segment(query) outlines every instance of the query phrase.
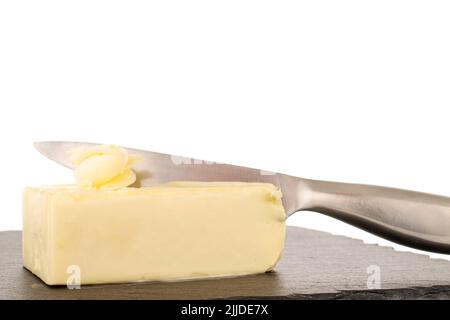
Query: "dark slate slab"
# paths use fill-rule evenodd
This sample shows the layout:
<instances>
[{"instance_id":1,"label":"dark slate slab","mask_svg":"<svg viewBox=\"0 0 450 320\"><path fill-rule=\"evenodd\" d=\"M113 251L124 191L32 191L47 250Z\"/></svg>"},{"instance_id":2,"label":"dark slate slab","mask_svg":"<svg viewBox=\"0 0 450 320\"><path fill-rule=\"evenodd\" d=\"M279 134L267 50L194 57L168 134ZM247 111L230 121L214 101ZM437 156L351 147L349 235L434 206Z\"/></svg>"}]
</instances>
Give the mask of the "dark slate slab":
<instances>
[{"instance_id":1,"label":"dark slate slab","mask_svg":"<svg viewBox=\"0 0 450 320\"><path fill-rule=\"evenodd\" d=\"M69 290L64 287L49 287L21 266L21 235L19 231L0 232L0 299L202 299L225 298L260 299L450 299L450 261L431 259L428 256L394 251L392 248L365 244L359 240L296 227L288 227L285 252L282 259L273 272L259 275L233 278L167 283L156 282L150 283L103 285L82 286L81 290ZM380 271L381 290L368 289L367 285L368 275L367 270L368 266L378 266Z\"/></svg>"}]
</instances>

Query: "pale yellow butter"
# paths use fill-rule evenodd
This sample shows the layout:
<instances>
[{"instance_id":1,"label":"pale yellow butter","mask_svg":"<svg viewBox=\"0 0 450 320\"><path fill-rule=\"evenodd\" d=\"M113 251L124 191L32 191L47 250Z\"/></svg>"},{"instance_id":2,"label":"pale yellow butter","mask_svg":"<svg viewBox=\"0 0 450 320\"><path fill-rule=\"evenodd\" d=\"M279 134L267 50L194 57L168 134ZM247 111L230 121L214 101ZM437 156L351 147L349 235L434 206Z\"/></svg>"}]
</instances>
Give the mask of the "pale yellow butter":
<instances>
[{"instance_id":1,"label":"pale yellow butter","mask_svg":"<svg viewBox=\"0 0 450 320\"><path fill-rule=\"evenodd\" d=\"M144 188L125 188L114 190L100 188L86 189L75 187L64 187L26 188L24 193L23 226L23 256L24 266L50 285L65 285L74 270L79 270L81 284L112 283L156 280L161 281L261 273L272 269L280 257L283 247L285 232L285 216L280 193L272 184L248 183L226 183L176 182L161 186Z\"/></svg>"},{"instance_id":2,"label":"pale yellow butter","mask_svg":"<svg viewBox=\"0 0 450 320\"><path fill-rule=\"evenodd\" d=\"M117 189L129 186L136 181L136 176L130 165L139 160L136 156L129 155L127 150L114 145L99 145L86 148L78 148L71 151L69 155L74 167L74 174L77 184L81 188L108 189Z\"/></svg>"}]
</instances>

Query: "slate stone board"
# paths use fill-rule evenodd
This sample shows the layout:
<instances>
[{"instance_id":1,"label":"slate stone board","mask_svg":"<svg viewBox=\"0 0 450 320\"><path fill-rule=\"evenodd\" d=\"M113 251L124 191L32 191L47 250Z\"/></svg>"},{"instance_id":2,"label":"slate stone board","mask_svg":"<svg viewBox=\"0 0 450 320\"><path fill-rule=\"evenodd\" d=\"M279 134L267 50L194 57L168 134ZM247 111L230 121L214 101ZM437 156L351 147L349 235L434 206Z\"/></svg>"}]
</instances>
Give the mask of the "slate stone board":
<instances>
[{"instance_id":1,"label":"slate stone board","mask_svg":"<svg viewBox=\"0 0 450 320\"><path fill-rule=\"evenodd\" d=\"M130 284L98 285L82 286L80 290L69 290L65 287L49 287L21 266L21 235L19 231L0 232L0 299L210 299L214 298L223 299L233 298L246 299L424 299L450 299L450 261L431 259L427 256L395 251L391 248L365 244L359 240L296 227L288 227L285 252L275 271L264 274L231 278L165 283L158 282ZM367 290L368 273L366 269L370 266L378 266L380 271L381 290Z\"/></svg>"}]
</instances>

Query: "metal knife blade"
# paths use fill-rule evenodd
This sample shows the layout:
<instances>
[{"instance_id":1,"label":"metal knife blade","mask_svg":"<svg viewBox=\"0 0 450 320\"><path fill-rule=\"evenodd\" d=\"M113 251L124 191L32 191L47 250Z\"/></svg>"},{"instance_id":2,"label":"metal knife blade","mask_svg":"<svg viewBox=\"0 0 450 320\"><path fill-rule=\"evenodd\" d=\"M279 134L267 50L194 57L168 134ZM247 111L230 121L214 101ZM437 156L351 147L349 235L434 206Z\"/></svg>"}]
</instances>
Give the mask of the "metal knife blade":
<instances>
[{"instance_id":1,"label":"metal knife blade","mask_svg":"<svg viewBox=\"0 0 450 320\"><path fill-rule=\"evenodd\" d=\"M139 187L148 186L174 181L208 181L212 182L225 181L250 182L261 182L273 184L281 190L283 194L283 204L287 213L291 213L295 205L296 197L290 196L293 192L292 183L299 178L291 177L283 174L270 172L262 170L190 158L155 152L123 147L131 154L141 156L142 160L132 166L137 175L137 181L133 186ZM69 151L79 147L87 147L98 145L97 143L71 142L63 141L49 141L47 142L35 142L34 145L37 150L46 157L68 168L72 168L68 155Z\"/></svg>"},{"instance_id":2,"label":"metal knife blade","mask_svg":"<svg viewBox=\"0 0 450 320\"><path fill-rule=\"evenodd\" d=\"M450 198L441 196L377 186L311 180L249 168L198 160L166 154L134 149L126 148L132 154L140 155L144 160L133 166L139 178L136 186L146 186L173 181L232 181L272 183L282 191L284 208L287 216L297 211L308 210L322 213L398 243L419 249L450 254ZM39 142L34 145L42 154L59 163L70 168L68 151L77 147L88 147L94 144L74 142Z\"/></svg>"}]
</instances>

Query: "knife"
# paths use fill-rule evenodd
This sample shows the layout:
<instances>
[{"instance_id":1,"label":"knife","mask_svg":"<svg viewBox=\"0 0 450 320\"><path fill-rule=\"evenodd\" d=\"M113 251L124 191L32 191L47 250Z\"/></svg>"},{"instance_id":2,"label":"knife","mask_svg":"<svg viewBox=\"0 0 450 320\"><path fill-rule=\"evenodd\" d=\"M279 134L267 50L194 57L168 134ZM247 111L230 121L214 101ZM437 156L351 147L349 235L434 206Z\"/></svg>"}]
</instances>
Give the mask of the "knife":
<instances>
[{"instance_id":1,"label":"knife","mask_svg":"<svg viewBox=\"0 0 450 320\"><path fill-rule=\"evenodd\" d=\"M273 172L195 159L125 147L131 154L140 156L143 160L132 166L138 177L135 187L149 186L174 181L230 181L271 183L279 188L283 194L283 204L287 217L298 211L307 210L321 213L345 222L391 241L414 248L433 252L450 254L450 198L442 196L378 186L311 180ZM72 168L67 151L80 147L89 147L99 144L76 142L52 141L33 143L37 150L45 156L68 168Z\"/></svg>"}]
</instances>

